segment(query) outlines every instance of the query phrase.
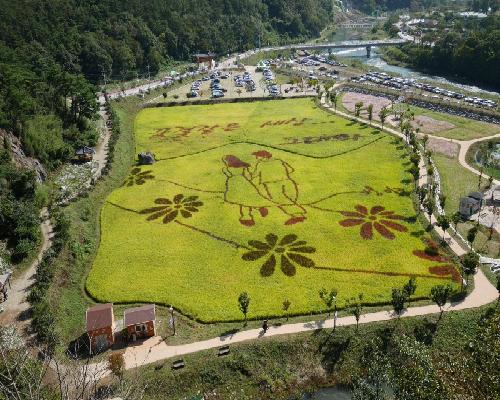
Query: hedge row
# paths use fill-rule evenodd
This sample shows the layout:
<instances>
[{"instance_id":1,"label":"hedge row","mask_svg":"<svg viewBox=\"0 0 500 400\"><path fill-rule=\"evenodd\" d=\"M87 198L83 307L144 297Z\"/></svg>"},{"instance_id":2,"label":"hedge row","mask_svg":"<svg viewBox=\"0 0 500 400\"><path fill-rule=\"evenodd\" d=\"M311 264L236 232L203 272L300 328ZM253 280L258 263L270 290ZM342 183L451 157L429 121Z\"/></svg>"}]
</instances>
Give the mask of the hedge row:
<instances>
[{"instance_id":1,"label":"hedge row","mask_svg":"<svg viewBox=\"0 0 500 400\"><path fill-rule=\"evenodd\" d=\"M67 242L69 235L70 222L67 216L61 211L57 211L52 213L54 222L52 243L51 247L44 252L38 265L35 276L35 281L27 298L32 307L32 316L31 327L36 334L38 341L46 345L49 350L53 350L57 342L57 336L53 329L55 318L48 300L48 291L53 279L55 271L55 260Z\"/></svg>"}]
</instances>

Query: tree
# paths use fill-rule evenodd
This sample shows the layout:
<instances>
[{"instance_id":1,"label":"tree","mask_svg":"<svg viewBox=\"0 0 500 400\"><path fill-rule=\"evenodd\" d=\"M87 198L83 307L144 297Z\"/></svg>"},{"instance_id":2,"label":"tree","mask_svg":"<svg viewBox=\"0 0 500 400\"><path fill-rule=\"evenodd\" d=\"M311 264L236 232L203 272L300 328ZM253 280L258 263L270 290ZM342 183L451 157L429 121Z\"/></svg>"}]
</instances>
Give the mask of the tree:
<instances>
[{"instance_id":1,"label":"tree","mask_svg":"<svg viewBox=\"0 0 500 400\"><path fill-rule=\"evenodd\" d=\"M416 279L413 275L409 280L403 287L403 291L408 301L408 308L411 300L411 296L415 293L417 287L416 283Z\"/></svg>"},{"instance_id":2,"label":"tree","mask_svg":"<svg viewBox=\"0 0 500 400\"><path fill-rule=\"evenodd\" d=\"M403 400L439 400L452 398L446 392L440 383L439 376L434 367L430 351L425 344L418 342L414 336L408 336L405 334L393 335L390 346L391 378L391 387L394 391L394 398Z\"/></svg>"},{"instance_id":3,"label":"tree","mask_svg":"<svg viewBox=\"0 0 500 400\"><path fill-rule=\"evenodd\" d=\"M240 311L244 314L244 324L246 327L247 321L247 315L249 307L250 302L250 298L247 292L243 292L239 295L238 300L238 302Z\"/></svg>"},{"instance_id":4,"label":"tree","mask_svg":"<svg viewBox=\"0 0 500 400\"><path fill-rule=\"evenodd\" d=\"M1 373L0 386L0 398L12 400L88 400L92 399L118 397L124 400L134 400L143 398L145 388L139 378L139 374L134 371L129 379L120 379L117 384L109 385L102 385L102 377L110 373L106 362L95 364L91 357L82 362L76 361L77 354L88 352L80 350L69 351L68 355L73 361L63 363L45 348L36 346L32 347L25 346L22 339L13 326L1 327L0 329L0 369Z\"/></svg>"},{"instance_id":5,"label":"tree","mask_svg":"<svg viewBox=\"0 0 500 400\"><path fill-rule=\"evenodd\" d=\"M429 138L430 137L426 134L425 134L422 139L422 143L424 151L425 153L426 148Z\"/></svg>"},{"instance_id":6,"label":"tree","mask_svg":"<svg viewBox=\"0 0 500 400\"><path fill-rule=\"evenodd\" d=\"M330 93L330 100L333 105L334 105L335 111L337 111L338 91L333 91L331 92Z\"/></svg>"},{"instance_id":7,"label":"tree","mask_svg":"<svg viewBox=\"0 0 500 400\"><path fill-rule=\"evenodd\" d=\"M403 134L404 134L406 142L409 144L410 142L411 124L407 121L403 119L400 122L400 129Z\"/></svg>"},{"instance_id":8,"label":"tree","mask_svg":"<svg viewBox=\"0 0 500 400\"><path fill-rule=\"evenodd\" d=\"M427 198L424 203L424 207L428 215L429 219L429 223L432 224L432 215L434 211L435 207L434 199L433 198L431 193L428 193Z\"/></svg>"},{"instance_id":9,"label":"tree","mask_svg":"<svg viewBox=\"0 0 500 400\"><path fill-rule=\"evenodd\" d=\"M459 211L458 211L451 215L451 220L454 225L455 230L457 230L458 223L460 223L462 219L462 217Z\"/></svg>"},{"instance_id":10,"label":"tree","mask_svg":"<svg viewBox=\"0 0 500 400\"><path fill-rule=\"evenodd\" d=\"M499 295L499 298L498 296L497 302L499 302L500 300L500 275L496 275L496 288Z\"/></svg>"},{"instance_id":11,"label":"tree","mask_svg":"<svg viewBox=\"0 0 500 400\"><path fill-rule=\"evenodd\" d=\"M467 253L462 257L462 263L463 271L466 277L467 283L468 281L470 276L474 274L479 266L479 256L476 252L471 251Z\"/></svg>"},{"instance_id":12,"label":"tree","mask_svg":"<svg viewBox=\"0 0 500 400\"><path fill-rule=\"evenodd\" d=\"M363 102L360 101L360 102L355 103L355 116L358 117L360 116L360 113L363 106Z\"/></svg>"},{"instance_id":13,"label":"tree","mask_svg":"<svg viewBox=\"0 0 500 400\"><path fill-rule=\"evenodd\" d=\"M415 189L417 189L420 176L420 170L417 165L412 164L408 171L409 171L412 176L414 180Z\"/></svg>"},{"instance_id":14,"label":"tree","mask_svg":"<svg viewBox=\"0 0 500 400\"><path fill-rule=\"evenodd\" d=\"M440 193L439 196L439 202L442 209L446 208L445 207L446 202L447 198L445 194Z\"/></svg>"},{"instance_id":15,"label":"tree","mask_svg":"<svg viewBox=\"0 0 500 400\"><path fill-rule=\"evenodd\" d=\"M376 338L369 341L363 350L363 353L360 360L361 367L363 371L363 375L356 380L353 387L352 400L388 400L389 398L384 391L389 384L389 377L390 367L389 360L384 351L382 339Z\"/></svg>"},{"instance_id":16,"label":"tree","mask_svg":"<svg viewBox=\"0 0 500 400\"><path fill-rule=\"evenodd\" d=\"M367 107L368 116L370 127L372 123L373 113L373 104L369 104Z\"/></svg>"},{"instance_id":17,"label":"tree","mask_svg":"<svg viewBox=\"0 0 500 400\"><path fill-rule=\"evenodd\" d=\"M431 297L432 301L438 305L440 312L439 320L441 320L442 315L444 310L443 311L443 307L447 302L449 300L452 289L450 285L437 285L431 288Z\"/></svg>"},{"instance_id":18,"label":"tree","mask_svg":"<svg viewBox=\"0 0 500 400\"><path fill-rule=\"evenodd\" d=\"M379 118L381 122L382 127L382 131L384 128L384 124L386 119L390 112L386 107L383 107L379 112Z\"/></svg>"},{"instance_id":19,"label":"tree","mask_svg":"<svg viewBox=\"0 0 500 400\"><path fill-rule=\"evenodd\" d=\"M415 188L419 203L422 204L426 196L427 192L425 188L423 187L417 186L416 189ZM418 209L418 213L420 213L420 206Z\"/></svg>"},{"instance_id":20,"label":"tree","mask_svg":"<svg viewBox=\"0 0 500 400\"><path fill-rule=\"evenodd\" d=\"M391 301L395 314L399 317L404 309L404 305L406 298L406 297L404 293L401 289L395 288L393 289L392 290L392 297Z\"/></svg>"},{"instance_id":21,"label":"tree","mask_svg":"<svg viewBox=\"0 0 500 400\"><path fill-rule=\"evenodd\" d=\"M443 239L444 241L446 231L450 226L450 220L448 216L444 214L437 216L437 224L443 231Z\"/></svg>"},{"instance_id":22,"label":"tree","mask_svg":"<svg viewBox=\"0 0 500 400\"><path fill-rule=\"evenodd\" d=\"M329 292L324 288L323 288L319 291L319 295L321 299L325 304L325 307L326 305L328 311L328 315L330 315L332 309L336 299L338 291L334 288L329 291L331 292Z\"/></svg>"},{"instance_id":23,"label":"tree","mask_svg":"<svg viewBox=\"0 0 500 400\"><path fill-rule=\"evenodd\" d=\"M349 301L348 299L347 307L350 313L355 317L356 323L356 330L358 330L359 321L363 310L362 299L363 301L363 295L361 292L358 297L352 297Z\"/></svg>"},{"instance_id":24,"label":"tree","mask_svg":"<svg viewBox=\"0 0 500 400\"><path fill-rule=\"evenodd\" d=\"M469 229L466 236L467 240L472 247L473 243L474 242L478 232L478 228L477 225L475 225Z\"/></svg>"},{"instance_id":25,"label":"tree","mask_svg":"<svg viewBox=\"0 0 500 400\"><path fill-rule=\"evenodd\" d=\"M287 299L285 299L282 304L282 310L285 312L286 316L286 317L287 322L289 318L288 311L291 305L291 302Z\"/></svg>"},{"instance_id":26,"label":"tree","mask_svg":"<svg viewBox=\"0 0 500 400\"><path fill-rule=\"evenodd\" d=\"M410 156L410 160L414 166L418 167L419 166L421 157L420 156L417 152L413 151Z\"/></svg>"},{"instance_id":27,"label":"tree","mask_svg":"<svg viewBox=\"0 0 500 400\"><path fill-rule=\"evenodd\" d=\"M430 180L431 182L433 181L434 169L432 165L429 165L427 169L427 174L429 178L430 176Z\"/></svg>"},{"instance_id":28,"label":"tree","mask_svg":"<svg viewBox=\"0 0 500 400\"><path fill-rule=\"evenodd\" d=\"M490 189L492 187L494 179L493 176L490 175L488 178L488 188Z\"/></svg>"},{"instance_id":29,"label":"tree","mask_svg":"<svg viewBox=\"0 0 500 400\"><path fill-rule=\"evenodd\" d=\"M109 355L107 360L108 368L117 378L122 379L124 371L125 371L125 361L123 355L124 354L120 352L116 352Z\"/></svg>"}]
</instances>

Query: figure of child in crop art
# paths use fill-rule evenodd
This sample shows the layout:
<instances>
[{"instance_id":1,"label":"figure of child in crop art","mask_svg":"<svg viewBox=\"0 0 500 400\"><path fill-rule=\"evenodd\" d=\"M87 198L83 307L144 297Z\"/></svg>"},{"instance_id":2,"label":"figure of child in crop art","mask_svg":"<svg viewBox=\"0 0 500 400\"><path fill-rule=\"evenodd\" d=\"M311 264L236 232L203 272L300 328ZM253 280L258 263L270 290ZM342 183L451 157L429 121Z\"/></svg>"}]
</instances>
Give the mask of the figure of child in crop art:
<instances>
[{"instance_id":1,"label":"figure of child in crop art","mask_svg":"<svg viewBox=\"0 0 500 400\"><path fill-rule=\"evenodd\" d=\"M257 210L263 218L268 215L268 207L273 204L260 194L257 188L252 181L252 175L250 171L250 165L233 155L226 155L221 159L225 165L222 170L226 178L224 197L225 201L239 206L239 211L240 215L239 222L245 226L251 226L255 225L254 214L254 210Z\"/></svg>"},{"instance_id":2,"label":"figure of child in crop art","mask_svg":"<svg viewBox=\"0 0 500 400\"><path fill-rule=\"evenodd\" d=\"M306 212L305 208L297 202L299 193L297 184L290 175L295 171L287 162L274 158L270 152L263 150L252 153L258 162L253 166L233 155L227 155L223 157L224 167L223 172L226 176L226 187L224 198L226 202L239 205L240 211L240 224L247 226L255 225L253 210L257 209L261 217L267 216L269 207L276 207L286 215L285 225L292 225L304 221Z\"/></svg>"}]
</instances>

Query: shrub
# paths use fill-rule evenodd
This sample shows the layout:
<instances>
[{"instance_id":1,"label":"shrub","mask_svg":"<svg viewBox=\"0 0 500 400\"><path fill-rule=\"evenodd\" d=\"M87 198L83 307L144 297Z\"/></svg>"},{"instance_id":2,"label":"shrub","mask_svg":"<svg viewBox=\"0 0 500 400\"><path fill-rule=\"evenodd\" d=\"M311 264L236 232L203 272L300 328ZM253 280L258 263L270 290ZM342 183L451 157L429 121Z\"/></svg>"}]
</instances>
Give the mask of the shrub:
<instances>
[{"instance_id":1,"label":"shrub","mask_svg":"<svg viewBox=\"0 0 500 400\"><path fill-rule=\"evenodd\" d=\"M435 256L439 255L439 246L434 241L430 240L429 240L426 246L424 251L427 255L431 256Z\"/></svg>"},{"instance_id":2,"label":"shrub","mask_svg":"<svg viewBox=\"0 0 500 400\"><path fill-rule=\"evenodd\" d=\"M125 363L123 355L123 353L113 353L108 356L107 364L108 368L116 377L121 378L123 375L125 368Z\"/></svg>"}]
</instances>

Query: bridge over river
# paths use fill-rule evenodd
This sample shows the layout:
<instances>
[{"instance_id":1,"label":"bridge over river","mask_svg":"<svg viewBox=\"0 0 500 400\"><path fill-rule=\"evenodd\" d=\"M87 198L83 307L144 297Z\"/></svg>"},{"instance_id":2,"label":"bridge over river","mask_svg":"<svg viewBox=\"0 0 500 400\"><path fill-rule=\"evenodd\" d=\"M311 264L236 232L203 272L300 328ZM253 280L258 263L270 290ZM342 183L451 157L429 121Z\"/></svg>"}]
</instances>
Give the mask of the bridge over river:
<instances>
[{"instance_id":1,"label":"bridge over river","mask_svg":"<svg viewBox=\"0 0 500 400\"><path fill-rule=\"evenodd\" d=\"M376 40L360 40L354 41L332 42L305 44L296 44L281 46L265 47L255 50L259 51L288 50L327 50L331 53L332 49L339 49L358 48L365 47L367 52L367 57L370 57L372 47L393 46L401 45L410 41L408 38L400 38L396 39Z\"/></svg>"}]
</instances>

